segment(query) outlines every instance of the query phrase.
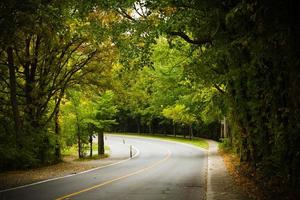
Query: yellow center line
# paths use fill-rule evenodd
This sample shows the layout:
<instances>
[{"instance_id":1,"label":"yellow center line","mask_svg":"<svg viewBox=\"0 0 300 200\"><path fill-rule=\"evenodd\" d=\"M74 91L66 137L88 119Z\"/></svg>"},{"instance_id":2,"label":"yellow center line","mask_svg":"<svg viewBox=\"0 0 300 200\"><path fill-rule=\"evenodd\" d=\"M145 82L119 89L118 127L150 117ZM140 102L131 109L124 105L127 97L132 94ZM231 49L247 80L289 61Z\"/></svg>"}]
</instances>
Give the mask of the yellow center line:
<instances>
[{"instance_id":1,"label":"yellow center line","mask_svg":"<svg viewBox=\"0 0 300 200\"><path fill-rule=\"evenodd\" d=\"M64 200L64 199L72 197L77 195L94 189L99 188L103 186L117 181L120 180L127 178L131 176L133 176L155 167L156 166L167 160L171 157L171 153L169 149L168 152L168 153L165 158L154 163L147 167L143 168L139 170L120 177L109 180L99 184L73 193L57 198L56 200Z\"/></svg>"}]
</instances>

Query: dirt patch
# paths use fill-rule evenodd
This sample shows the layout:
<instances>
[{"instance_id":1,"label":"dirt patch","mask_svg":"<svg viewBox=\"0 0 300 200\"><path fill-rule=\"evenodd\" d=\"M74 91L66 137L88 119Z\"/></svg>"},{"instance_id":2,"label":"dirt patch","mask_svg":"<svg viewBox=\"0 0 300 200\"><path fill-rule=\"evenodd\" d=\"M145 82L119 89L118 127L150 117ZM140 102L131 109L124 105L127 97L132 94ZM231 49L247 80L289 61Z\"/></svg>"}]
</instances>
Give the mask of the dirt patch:
<instances>
[{"instance_id":1,"label":"dirt patch","mask_svg":"<svg viewBox=\"0 0 300 200\"><path fill-rule=\"evenodd\" d=\"M88 160L80 161L76 160L76 157L70 156L65 157L63 162L54 165L28 170L12 171L0 173L0 190L28 184L48 179L55 178L72 174L76 174L76 173L97 167L113 163L118 160L112 160L105 158L106 159Z\"/></svg>"},{"instance_id":2,"label":"dirt patch","mask_svg":"<svg viewBox=\"0 0 300 200\"><path fill-rule=\"evenodd\" d=\"M255 180L257 179L257 174L255 174L251 168L245 163L241 163L239 162L239 158L234 154L220 150L219 152L222 156L226 167L229 173L233 178L236 183L236 184L240 186L244 193L246 193L249 198L256 200L263 200L267 199L262 190L257 184Z\"/></svg>"}]
</instances>

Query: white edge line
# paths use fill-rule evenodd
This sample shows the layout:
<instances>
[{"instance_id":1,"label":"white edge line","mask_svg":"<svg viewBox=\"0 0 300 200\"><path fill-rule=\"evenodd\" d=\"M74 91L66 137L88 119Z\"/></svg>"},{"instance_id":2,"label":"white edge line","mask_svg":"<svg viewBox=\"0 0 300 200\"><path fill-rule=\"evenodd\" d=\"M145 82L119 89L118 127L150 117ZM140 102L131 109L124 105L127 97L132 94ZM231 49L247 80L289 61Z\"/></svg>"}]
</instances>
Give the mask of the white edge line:
<instances>
[{"instance_id":1,"label":"white edge line","mask_svg":"<svg viewBox=\"0 0 300 200\"><path fill-rule=\"evenodd\" d=\"M2 193L14 190L23 188L28 187L35 185L56 180L70 177L86 173L100 169L105 168L119 164L123 163L132 159L138 156L139 156L140 152L136 147L132 146L132 148L136 150L136 153L130 158L113 163L107 165L101 166L84 171L78 173L66 175L67 176L58 177L45 180L29 184L25 185L19 186L12 188L1 190L0 189L0 193Z\"/></svg>"}]
</instances>

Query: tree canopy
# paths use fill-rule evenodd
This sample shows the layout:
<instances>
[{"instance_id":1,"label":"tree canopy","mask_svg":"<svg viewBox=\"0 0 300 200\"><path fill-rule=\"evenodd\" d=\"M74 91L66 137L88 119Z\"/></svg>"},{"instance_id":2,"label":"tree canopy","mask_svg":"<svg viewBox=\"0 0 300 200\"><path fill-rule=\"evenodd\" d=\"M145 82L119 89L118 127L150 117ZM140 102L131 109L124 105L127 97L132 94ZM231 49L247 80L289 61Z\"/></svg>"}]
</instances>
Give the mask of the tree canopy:
<instances>
[{"instance_id":1,"label":"tree canopy","mask_svg":"<svg viewBox=\"0 0 300 200\"><path fill-rule=\"evenodd\" d=\"M249 163L252 167L277 180L289 190L295 192L300 184L300 175L296 167L300 164L299 125L300 114L299 41L299 15L294 1L242 0L221 1L213 0L184 0L70 1L11 1L5 0L0 2L0 83L0 152L1 170L29 167L50 163L60 159L60 147L78 142L78 147L88 142L88 138L97 131L102 133L106 130L143 132L186 135L219 139L220 119L226 118L230 124L229 146L239 155L241 160Z\"/></svg>"}]
</instances>

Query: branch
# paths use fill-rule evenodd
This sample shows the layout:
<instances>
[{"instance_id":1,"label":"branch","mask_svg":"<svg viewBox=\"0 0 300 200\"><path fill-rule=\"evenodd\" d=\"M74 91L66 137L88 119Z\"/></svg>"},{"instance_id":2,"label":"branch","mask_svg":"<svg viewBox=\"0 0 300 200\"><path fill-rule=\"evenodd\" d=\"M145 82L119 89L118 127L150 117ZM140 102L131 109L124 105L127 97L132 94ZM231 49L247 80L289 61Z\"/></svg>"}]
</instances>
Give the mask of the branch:
<instances>
[{"instance_id":1,"label":"branch","mask_svg":"<svg viewBox=\"0 0 300 200\"><path fill-rule=\"evenodd\" d=\"M132 17L127 13L125 12L127 11L125 11L121 8L115 10L124 17L132 21L137 22L135 21L137 20Z\"/></svg>"},{"instance_id":2,"label":"branch","mask_svg":"<svg viewBox=\"0 0 300 200\"><path fill-rule=\"evenodd\" d=\"M225 94L226 94L226 92L220 88L221 87L216 84L214 84L214 86L220 93Z\"/></svg>"},{"instance_id":3,"label":"branch","mask_svg":"<svg viewBox=\"0 0 300 200\"><path fill-rule=\"evenodd\" d=\"M97 50L94 50L96 51L91 52L87 59L83 62L81 63L77 66L78 68L71 72L66 75L69 75L65 78L68 80L65 80L61 88L60 89L60 93L58 97L58 101L56 102L55 107L53 111L48 118L45 123L45 125L49 123L53 117L59 106L61 100L64 94L65 90L67 87L73 75L77 72L83 67L89 63L89 62L94 56L97 52ZM51 98L56 92L46 100L50 101ZM59 90L58 88L57 93Z\"/></svg>"},{"instance_id":4,"label":"branch","mask_svg":"<svg viewBox=\"0 0 300 200\"><path fill-rule=\"evenodd\" d=\"M4 75L3 77L1 73L0 79L8 86L6 87L10 87L10 85L6 79L5 80Z\"/></svg>"},{"instance_id":5,"label":"branch","mask_svg":"<svg viewBox=\"0 0 300 200\"><path fill-rule=\"evenodd\" d=\"M137 9L136 4L133 4L133 7L136 13L141 17L145 19L147 19L146 15L144 13L140 2L139 1L139 6L141 10L141 12L139 12L138 7Z\"/></svg>"},{"instance_id":6,"label":"branch","mask_svg":"<svg viewBox=\"0 0 300 200\"><path fill-rule=\"evenodd\" d=\"M48 124L52 119L54 115L57 111L59 108L59 107L61 100L64 95L65 88L63 88L60 92L58 96L58 99L56 103L55 104L53 111L48 118L44 124L44 126Z\"/></svg>"},{"instance_id":7,"label":"branch","mask_svg":"<svg viewBox=\"0 0 300 200\"><path fill-rule=\"evenodd\" d=\"M80 62L75 64L72 69L65 73L64 75L58 84L58 85L64 83L62 82L67 82L68 80L69 79L76 73L80 70L91 61L91 60L97 52L97 50L91 52L90 53L86 59L84 59Z\"/></svg>"},{"instance_id":8,"label":"branch","mask_svg":"<svg viewBox=\"0 0 300 200\"><path fill-rule=\"evenodd\" d=\"M173 36L178 36L185 40L187 42L193 44L199 45L208 44L212 44L212 42L211 38L196 39L192 39L187 35L183 32L182 31L179 31L175 32L169 32L167 33Z\"/></svg>"},{"instance_id":9,"label":"branch","mask_svg":"<svg viewBox=\"0 0 300 200\"><path fill-rule=\"evenodd\" d=\"M61 73L62 70L69 61L69 60L73 55L80 47L83 43L85 41L80 41L71 51L67 53L67 49L68 51L73 43L73 42L68 43L65 47L63 51L61 53L59 60L56 62L58 63L55 69L57 69L51 74L55 77L52 80L51 86L52 88L55 87L55 86L57 79ZM63 60L64 56L65 57L66 54L66 57L64 61Z\"/></svg>"},{"instance_id":10,"label":"branch","mask_svg":"<svg viewBox=\"0 0 300 200\"><path fill-rule=\"evenodd\" d=\"M139 0L139 2L138 0L141 10L141 11L144 17L147 18L148 14L146 13L147 11L147 8L143 5L141 5L145 3L143 3ZM143 8L145 8L146 10L146 12L145 13Z\"/></svg>"},{"instance_id":11,"label":"branch","mask_svg":"<svg viewBox=\"0 0 300 200\"><path fill-rule=\"evenodd\" d=\"M32 62L31 60L31 68L29 72L29 75L30 81L31 79L33 83L35 79L36 69L37 71L37 69L39 53L39 49L41 41L41 36L39 35L37 35L36 38L34 50L34 57Z\"/></svg>"},{"instance_id":12,"label":"branch","mask_svg":"<svg viewBox=\"0 0 300 200\"><path fill-rule=\"evenodd\" d=\"M74 74L76 73L89 63L94 56L97 52L97 50L90 52L87 58L82 61L81 62L74 65L73 68L66 72L56 84L53 81L53 85L50 87L48 96L46 100L42 105L43 109L41 109L41 112L43 112L46 110L47 106L48 103L55 94L59 91L64 92ZM50 121L53 116L54 111L50 116L47 121L47 123ZM55 79L57 79L59 75L57 73Z\"/></svg>"}]
</instances>

